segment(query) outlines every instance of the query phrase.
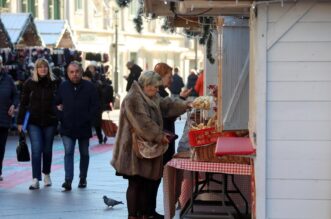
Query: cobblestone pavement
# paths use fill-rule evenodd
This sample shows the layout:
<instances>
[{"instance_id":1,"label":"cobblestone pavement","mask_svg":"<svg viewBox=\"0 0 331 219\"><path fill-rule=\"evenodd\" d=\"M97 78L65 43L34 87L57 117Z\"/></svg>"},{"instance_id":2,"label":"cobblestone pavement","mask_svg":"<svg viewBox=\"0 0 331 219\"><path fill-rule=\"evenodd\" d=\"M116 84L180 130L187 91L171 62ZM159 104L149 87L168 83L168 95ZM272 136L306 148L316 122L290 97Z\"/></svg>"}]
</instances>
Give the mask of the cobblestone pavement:
<instances>
[{"instance_id":1,"label":"cobblestone pavement","mask_svg":"<svg viewBox=\"0 0 331 219\"><path fill-rule=\"evenodd\" d=\"M125 196L127 184L127 180L115 176L115 172L109 163L112 156L112 151L114 139L109 139L107 143L99 145L95 137L90 140L90 163L87 181L87 188L83 189L76 188L78 184L79 164L79 158L78 147L76 147L75 158L75 175L73 183L73 188L71 192L62 192L61 185L64 179L64 155L63 146L60 136L56 137L54 143L52 169L51 177L53 182L52 187L44 187L42 182L39 190L31 191L28 188L31 182L31 166L30 162L24 163L17 163L15 150L17 142L17 136L9 136L6 147L6 151L3 168L3 173L4 181L0 181L0 218L13 218L17 219L21 218L28 219L32 218L51 219L80 218L78 219L91 218L95 219L102 218L123 219L127 218L127 209ZM107 208L102 199L103 195L105 195L124 202L124 204L116 206L113 208ZM162 184L158 194L157 211L163 214L163 203ZM181 131L185 121L179 119L177 128ZM114 118L117 118L118 112L112 114Z\"/></svg>"}]
</instances>

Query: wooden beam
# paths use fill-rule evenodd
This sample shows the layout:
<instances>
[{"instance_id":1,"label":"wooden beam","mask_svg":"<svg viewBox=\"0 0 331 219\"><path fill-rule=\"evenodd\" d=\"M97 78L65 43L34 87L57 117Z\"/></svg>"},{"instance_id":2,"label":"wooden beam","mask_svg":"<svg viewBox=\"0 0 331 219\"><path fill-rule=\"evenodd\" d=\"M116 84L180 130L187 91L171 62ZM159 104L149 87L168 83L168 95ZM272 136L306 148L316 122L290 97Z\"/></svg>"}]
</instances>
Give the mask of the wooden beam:
<instances>
[{"instance_id":1,"label":"wooden beam","mask_svg":"<svg viewBox=\"0 0 331 219\"><path fill-rule=\"evenodd\" d=\"M267 5L263 4L258 6L258 14L256 22L256 29L255 62L255 71L256 75L255 80L255 87L249 89L255 89L256 101L256 133L253 133L256 138L256 158L254 162L255 181L256 200L256 218L267 218L267 204L266 206L267 198L267 189L266 185L267 175L267 147L268 149L267 140L267 26L268 12Z\"/></svg>"},{"instance_id":2,"label":"wooden beam","mask_svg":"<svg viewBox=\"0 0 331 219\"><path fill-rule=\"evenodd\" d=\"M186 13L187 11L191 11L195 9L201 9L216 8L220 9L233 8L250 8L252 3L251 1L230 2L228 1L205 1L199 0L201 1L182 1L178 3L178 8L180 13Z\"/></svg>"},{"instance_id":3,"label":"wooden beam","mask_svg":"<svg viewBox=\"0 0 331 219\"><path fill-rule=\"evenodd\" d=\"M175 27L182 27L189 28L196 27L200 27L198 17L186 17L180 16L182 17L175 17L177 18L171 17L170 20L171 24Z\"/></svg>"},{"instance_id":4,"label":"wooden beam","mask_svg":"<svg viewBox=\"0 0 331 219\"><path fill-rule=\"evenodd\" d=\"M306 13L314 6L316 2L314 1L301 1L294 4L291 9L287 11L288 12L277 21L272 29L268 30L268 36L267 49L269 50L275 43L279 41L281 37L285 35Z\"/></svg>"}]
</instances>

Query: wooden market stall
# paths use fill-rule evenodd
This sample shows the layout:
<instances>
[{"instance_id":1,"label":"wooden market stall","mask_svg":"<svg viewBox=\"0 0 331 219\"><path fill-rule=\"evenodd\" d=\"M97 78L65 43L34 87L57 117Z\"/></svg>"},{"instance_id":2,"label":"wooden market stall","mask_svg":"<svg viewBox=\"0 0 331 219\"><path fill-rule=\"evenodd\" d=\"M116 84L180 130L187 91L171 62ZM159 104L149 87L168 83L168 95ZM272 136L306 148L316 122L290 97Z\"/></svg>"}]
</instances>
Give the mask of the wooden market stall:
<instances>
[{"instance_id":1,"label":"wooden market stall","mask_svg":"<svg viewBox=\"0 0 331 219\"><path fill-rule=\"evenodd\" d=\"M35 23L38 31L46 46L50 48L69 48L73 49L76 47L75 44L72 31L67 21L65 20L36 20Z\"/></svg>"},{"instance_id":2,"label":"wooden market stall","mask_svg":"<svg viewBox=\"0 0 331 219\"><path fill-rule=\"evenodd\" d=\"M1 19L0 20L0 48L12 48L12 45L10 37Z\"/></svg>"},{"instance_id":3,"label":"wooden market stall","mask_svg":"<svg viewBox=\"0 0 331 219\"><path fill-rule=\"evenodd\" d=\"M242 1L238 0L209 0L159 1L145 0L146 12L162 16L181 17L187 18L194 16L225 16L248 17L249 39L249 71L247 77L249 87L248 96L248 124L250 139L256 149L256 156L254 160L255 197L256 210L252 209L253 214L257 219L274 218L331 218L331 214L329 210L331 193L330 186L331 176L329 155L331 151L329 144L331 137L330 117L331 107L330 77L331 59L330 55L331 39L330 29L331 21L331 2L322 0L311 1L299 0ZM224 75L224 57L227 51L219 44L212 53L217 57L218 62L217 67L213 68L222 84L228 83L219 75ZM216 42L222 42L222 32L226 30L221 26L217 32ZM224 118L218 121L224 126ZM223 98L220 90L219 97ZM206 77L210 77L207 70Z\"/></svg>"},{"instance_id":4,"label":"wooden market stall","mask_svg":"<svg viewBox=\"0 0 331 219\"><path fill-rule=\"evenodd\" d=\"M33 16L29 13L1 13L0 18L4 25L6 29L11 40L11 42L16 49L20 48L44 46L44 43L41 38L37 30L35 25Z\"/></svg>"}]
</instances>

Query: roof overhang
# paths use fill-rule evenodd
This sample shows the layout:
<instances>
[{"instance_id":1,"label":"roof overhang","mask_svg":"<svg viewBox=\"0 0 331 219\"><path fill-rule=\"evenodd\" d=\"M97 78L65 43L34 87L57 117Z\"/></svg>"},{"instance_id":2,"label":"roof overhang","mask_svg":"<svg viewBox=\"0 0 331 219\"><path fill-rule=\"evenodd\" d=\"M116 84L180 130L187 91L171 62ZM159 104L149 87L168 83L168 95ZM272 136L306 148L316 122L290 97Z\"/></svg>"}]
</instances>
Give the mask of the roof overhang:
<instances>
[{"instance_id":1,"label":"roof overhang","mask_svg":"<svg viewBox=\"0 0 331 219\"><path fill-rule=\"evenodd\" d=\"M184 16L249 16L250 7L251 7L254 1L250 0L145 0L144 2L146 14L152 14L158 16L173 16L176 14Z\"/></svg>"},{"instance_id":2,"label":"roof overhang","mask_svg":"<svg viewBox=\"0 0 331 219\"><path fill-rule=\"evenodd\" d=\"M1 20L0 18L0 48L12 48L12 45L10 37L4 25Z\"/></svg>"}]
</instances>

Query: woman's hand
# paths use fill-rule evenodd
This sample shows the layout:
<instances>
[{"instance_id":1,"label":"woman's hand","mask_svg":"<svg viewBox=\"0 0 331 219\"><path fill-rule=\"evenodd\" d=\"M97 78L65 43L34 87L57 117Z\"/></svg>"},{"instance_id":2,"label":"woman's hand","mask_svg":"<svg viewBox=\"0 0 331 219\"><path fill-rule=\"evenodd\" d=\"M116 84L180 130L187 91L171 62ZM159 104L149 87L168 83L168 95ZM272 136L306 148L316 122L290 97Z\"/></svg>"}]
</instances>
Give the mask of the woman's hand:
<instances>
[{"instance_id":1,"label":"woman's hand","mask_svg":"<svg viewBox=\"0 0 331 219\"><path fill-rule=\"evenodd\" d=\"M188 89L184 89L183 91L181 91L179 95L181 95L179 96L185 99L188 97L192 90L192 88Z\"/></svg>"},{"instance_id":2,"label":"woman's hand","mask_svg":"<svg viewBox=\"0 0 331 219\"><path fill-rule=\"evenodd\" d=\"M64 105L60 104L56 106L59 111L63 111L63 106Z\"/></svg>"},{"instance_id":3,"label":"woman's hand","mask_svg":"<svg viewBox=\"0 0 331 219\"><path fill-rule=\"evenodd\" d=\"M15 106L13 105L11 105L8 111L8 115L12 117L14 117L15 110Z\"/></svg>"},{"instance_id":4,"label":"woman's hand","mask_svg":"<svg viewBox=\"0 0 331 219\"><path fill-rule=\"evenodd\" d=\"M164 134L162 139L161 142L163 145L168 144L169 144L168 136L165 134Z\"/></svg>"},{"instance_id":5,"label":"woman's hand","mask_svg":"<svg viewBox=\"0 0 331 219\"><path fill-rule=\"evenodd\" d=\"M18 132L22 132L22 125L17 125L17 128Z\"/></svg>"}]
</instances>

